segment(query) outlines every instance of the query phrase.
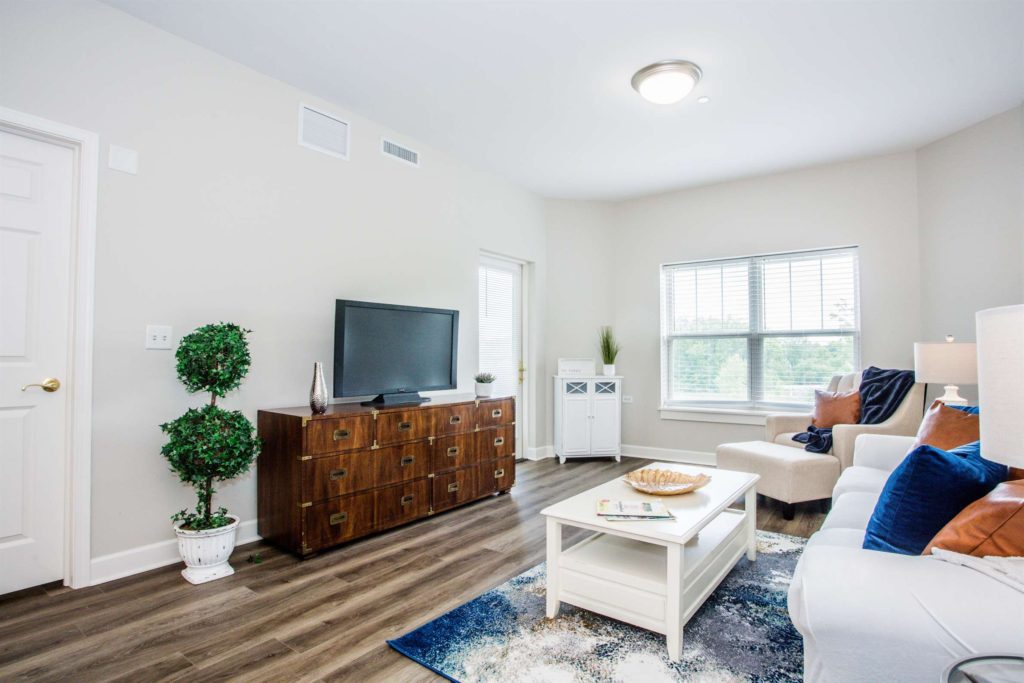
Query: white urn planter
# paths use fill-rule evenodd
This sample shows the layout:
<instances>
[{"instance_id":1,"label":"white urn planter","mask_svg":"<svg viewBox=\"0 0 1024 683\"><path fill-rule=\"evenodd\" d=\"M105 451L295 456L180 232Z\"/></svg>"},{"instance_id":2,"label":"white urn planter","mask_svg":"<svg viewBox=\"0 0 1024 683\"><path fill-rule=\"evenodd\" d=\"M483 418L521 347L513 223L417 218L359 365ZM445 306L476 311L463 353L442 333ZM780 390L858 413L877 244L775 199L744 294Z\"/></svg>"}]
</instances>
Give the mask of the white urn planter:
<instances>
[{"instance_id":1,"label":"white urn planter","mask_svg":"<svg viewBox=\"0 0 1024 683\"><path fill-rule=\"evenodd\" d=\"M181 529L183 521L175 522L174 529L177 536L180 555L187 566L180 574L192 584L201 584L231 575L235 572L228 562L235 546L239 517L232 515L228 515L233 521L228 525L212 529L194 531Z\"/></svg>"},{"instance_id":2,"label":"white urn planter","mask_svg":"<svg viewBox=\"0 0 1024 683\"><path fill-rule=\"evenodd\" d=\"M616 365L612 364L603 364L603 372L604 376L609 377L615 376Z\"/></svg>"},{"instance_id":3,"label":"white urn planter","mask_svg":"<svg viewBox=\"0 0 1024 683\"><path fill-rule=\"evenodd\" d=\"M493 393L493 383L489 383L475 382L475 390L476 396L481 397L491 397Z\"/></svg>"}]
</instances>

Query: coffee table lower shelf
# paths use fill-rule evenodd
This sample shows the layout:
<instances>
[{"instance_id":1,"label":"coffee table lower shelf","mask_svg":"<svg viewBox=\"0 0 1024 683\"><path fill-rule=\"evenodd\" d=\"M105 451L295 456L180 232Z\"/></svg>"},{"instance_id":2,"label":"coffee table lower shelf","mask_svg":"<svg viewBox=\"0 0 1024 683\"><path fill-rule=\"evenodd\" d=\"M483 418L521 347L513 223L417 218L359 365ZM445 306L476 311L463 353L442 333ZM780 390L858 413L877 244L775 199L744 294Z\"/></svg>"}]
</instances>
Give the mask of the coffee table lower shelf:
<instances>
[{"instance_id":1,"label":"coffee table lower shelf","mask_svg":"<svg viewBox=\"0 0 1024 683\"><path fill-rule=\"evenodd\" d=\"M554 585L549 580L548 618L556 616L560 601L668 636L669 658L678 659L681 653L682 627L735 565L743 554L753 555L749 542L747 513L727 508L700 530L699 535L684 544L668 544L651 540L642 541L607 533L598 533L561 552L558 563Z\"/></svg>"}]
</instances>

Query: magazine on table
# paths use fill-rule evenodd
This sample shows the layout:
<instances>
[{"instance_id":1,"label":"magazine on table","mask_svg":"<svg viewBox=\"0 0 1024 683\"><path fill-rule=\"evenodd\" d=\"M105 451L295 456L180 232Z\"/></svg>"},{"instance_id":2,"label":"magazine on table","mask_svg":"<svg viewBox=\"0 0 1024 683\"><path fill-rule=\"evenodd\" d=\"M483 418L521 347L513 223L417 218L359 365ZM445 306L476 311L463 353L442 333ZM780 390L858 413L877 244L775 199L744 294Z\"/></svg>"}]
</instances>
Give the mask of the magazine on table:
<instances>
[{"instance_id":1,"label":"magazine on table","mask_svg":"<svg viewBox=\"0 0 1024 683\"><path fill-rule=\"evenodd\" d=\"M645 521L671 520L675 518L661 501L625 501L602 499L597 502L597 514L609 521Z\"/></svg>"}]
</instances>

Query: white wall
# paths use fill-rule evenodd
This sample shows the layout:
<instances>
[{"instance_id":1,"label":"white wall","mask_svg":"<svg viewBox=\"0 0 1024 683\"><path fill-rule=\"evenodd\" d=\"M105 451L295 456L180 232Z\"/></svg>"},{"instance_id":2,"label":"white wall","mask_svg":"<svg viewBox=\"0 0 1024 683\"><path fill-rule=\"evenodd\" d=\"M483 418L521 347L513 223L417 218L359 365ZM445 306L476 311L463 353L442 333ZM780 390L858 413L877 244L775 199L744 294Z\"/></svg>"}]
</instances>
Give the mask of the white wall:
<instances>
[{"instance_id":1,"label":"white wall","mask_svg":"<svg viewBox=\"0 0 1024 683\"><path fill-rule=\"evenodd\" d=\"M912 345L920 330L917 219L914 154L910 152L662 194L624 202L616 206L615 326L625 346L617 365L635 402L624 406L624 443L709 453L721 442L763 438L763 427L660 419L659 267L662 263L852 245L860 246L862 333L862 363L886 367L912 367Z\"/></svg>"},{"instance_id":2,"label":"white wall","mask_svg":"<svg viewBox=\"0 0 1024 683\"><path fill-rule=\"evenodd\" d=\"M205 399L187 395L175 377L173 353L142 349L146 323L172 324L177 338L207 321L230 320L251 329L253 364L248 380L223 403L254 417L257 408L305 404L314 361L332 358L334 298L349 298L461 309L459 387L471 391L477 353L477 257L485 249L533 261L532 364L540 366L546 293L544 202L535 196L412 141L424 161L418 170L385 157L378 152L382 127L163 32L104 5L92 2L3 2L0 9L0 105L99 133L103 160L109 143L134 148L141 156L137 177L100 168L96 290L92 548L94 558L171 538L169 515L195 503L159 454L164 438L157 426ZM296 145L298 102L318 104L351 120L352 161L342 161ZM247 521L255 517L255 474L221 489L217 499ZM533 417L548 415L540 382Z\"/></svg>"},{"instance_id":3,"label":"white wall","mask_svg":"<svg viewBox=\"0 0 1024 683\"><path fill-rule=\"evenodd\" d=\"M940 341L949 333L964 341L975 340L974 312L983 308L1020 303L1024 298L1024 130L1024 107L1018 107L923 147L917 153L922 291L923 339Z\"/></svg>"},{"instance_id":4,"label":"white wall","mask_svg":"<svg viewBox=\"0 0 1024 683\"><path fill-rule=\"evenodd\" d=\"M550 405L552 386L551 376L557 371L557 359L561 357L595 358L600 372L600 356L598 338L600 326L613 324L614 282L617 276L615 255L611 247L615 240L612 203L588 201L548 200L545 204L548 261L547 280L549 302L545 324L546 336L545 345L546 371L534 378L543 384ZM549 409L546 419L546 433L551 441L553 417Z\"/></svg>"}]
</instances>

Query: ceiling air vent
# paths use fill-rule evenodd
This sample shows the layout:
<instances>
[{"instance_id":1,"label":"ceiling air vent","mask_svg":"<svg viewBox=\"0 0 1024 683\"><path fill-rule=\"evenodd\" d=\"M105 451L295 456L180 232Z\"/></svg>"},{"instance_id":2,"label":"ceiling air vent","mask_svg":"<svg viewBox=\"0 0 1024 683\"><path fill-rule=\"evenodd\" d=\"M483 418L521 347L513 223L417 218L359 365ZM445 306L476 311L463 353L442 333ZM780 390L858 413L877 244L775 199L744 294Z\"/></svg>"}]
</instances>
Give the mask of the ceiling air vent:
<instances>
[{"instance_id":1,"label":"ceiling air vent","mask_svg":"<svg viewBox=\"0 0 1024 683\"><path fill-rule=\"evenodd\" d=\"M349 159L350 134L349 123L332 115L301 103L299 115L299 144L317 151L347 160Z\"/></svg>"},{"instance_id":2,"label":"ceiling air vent","mask_svg":"<svg viewBox=\"0 0 1024 683\"><path fill-rule=\"evenodd\" d=\"M419 157L418 153L414 151L399 145L389 140L382 138L382 146L381 150L383 154L390 156L414 166L419 166Z\"/></svg>"}]
</instances>

